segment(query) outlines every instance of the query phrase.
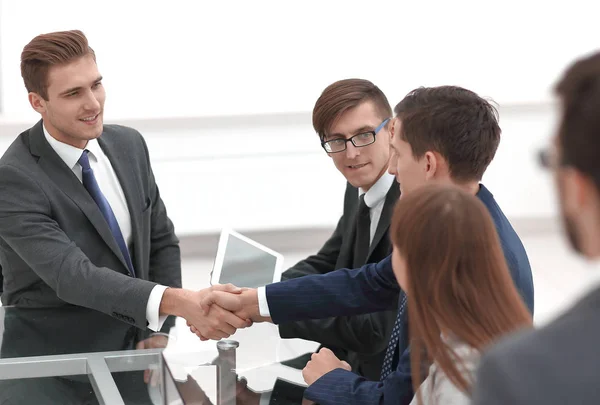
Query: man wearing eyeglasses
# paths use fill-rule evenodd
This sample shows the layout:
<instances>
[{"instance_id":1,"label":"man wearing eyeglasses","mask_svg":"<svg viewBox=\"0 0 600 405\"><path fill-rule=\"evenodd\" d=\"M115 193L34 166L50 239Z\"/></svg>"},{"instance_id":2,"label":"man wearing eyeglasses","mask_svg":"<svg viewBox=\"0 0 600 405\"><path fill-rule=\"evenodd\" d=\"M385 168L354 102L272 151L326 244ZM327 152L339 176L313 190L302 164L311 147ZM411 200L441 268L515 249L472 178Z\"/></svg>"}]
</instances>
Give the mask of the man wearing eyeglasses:
<instances>
[{"instance_id":1,"label":"man wearing eyeglasses","mask_svg":"<svg viewBox=\"0 0 600 405\"><path fill-rule=\"evenodd\" d=\"M392 114L391 106L382 91L370 81L359 79L349 79L336 82L326 88L317 101L313 110L313 126L320 138L322 147L348 182L345 195L343 213L333 234L318 252L298 263L283 274L284 280L315 274L325 274L340 268L355 268L382 260L390 254L391 248L388 233L393 207L401 192L393 176L387 173L389 157L389 118ZM384 355L397 312L392 310L379 313L288 323L279 326L280 334L282 338L301 338L316 341L331 349L343 360L348 362L353 371L371 380L379 380ZM310 358L310 353L286 363L294 367L304 368Z\"/></svg>"},{"instance_id":2,"label":"man wearing eyeglasses","mask_svg":"<svg viewBox=\"0 0 600 405\"><path fill-rule=\"evenodd\" d=\"M267 321L277 324L339 314L352 315L395 308L399 309L382 367L380 381L367 381L353 372L329 350L324 349L314 355L303 371L303 377L309 386L304 393L305 398L323 405L405 404L413 400L407 308L407 297L398 285L393 272L391 258L387 257L378 263L366 265L358 269L341 269L327 274L310 276L272 284L256 289L248 289L237 295L218 292L211 293L202 301L205 311L214 303L237 314L240 318L249 318L256 322ZM392 120L391 131L389 172L395 175L404 196L426 184L432 182L457 186L477 196L487 208L494 221L511 276L525 303L532 313L534 309L534 290L530 264L522 242L489 190L480 182L499 145L501 131L496 110L489 102L473 92L455 85L413 89L395 108L396 117ZM434 242L426 248L436 249Z\"/></svg>"}]
</instances>

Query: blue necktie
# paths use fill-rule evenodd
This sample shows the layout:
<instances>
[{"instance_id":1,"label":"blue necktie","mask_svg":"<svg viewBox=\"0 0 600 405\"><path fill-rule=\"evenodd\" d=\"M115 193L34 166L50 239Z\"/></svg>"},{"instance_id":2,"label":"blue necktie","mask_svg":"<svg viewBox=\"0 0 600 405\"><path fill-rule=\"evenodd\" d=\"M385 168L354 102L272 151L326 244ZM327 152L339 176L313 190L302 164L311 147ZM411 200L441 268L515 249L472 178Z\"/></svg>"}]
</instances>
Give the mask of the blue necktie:
<instances>
[{"instance_id":1,"label":"blue necktie","mask_svg":"<svg viewBox=\"0 0 600 405\"><path fill-rule=\"evenodd\" d=\"M388 375L392 373L392 367L395 353L398 347L399 339L402 333L403 318L407 300L405 292L400 292L400 300L397 317L395 322L387 349L382 367L381 378L382 382Z\"/></svg>"},{"instance_id":2,"label":"blue necktie","mask_svg":"<svg viewBox=\"0 0 600 405\"><path fill-rule=\"evenodd\" d=\"M113 211L109 203L101 191L89 162L88 154L89 150L84 150L78 162L82 168L82 183L98 206L102 214L107 222L112 233L124 257L132 277L135 277L135 273L128 249Z\"/></svg>"}]
</instances>

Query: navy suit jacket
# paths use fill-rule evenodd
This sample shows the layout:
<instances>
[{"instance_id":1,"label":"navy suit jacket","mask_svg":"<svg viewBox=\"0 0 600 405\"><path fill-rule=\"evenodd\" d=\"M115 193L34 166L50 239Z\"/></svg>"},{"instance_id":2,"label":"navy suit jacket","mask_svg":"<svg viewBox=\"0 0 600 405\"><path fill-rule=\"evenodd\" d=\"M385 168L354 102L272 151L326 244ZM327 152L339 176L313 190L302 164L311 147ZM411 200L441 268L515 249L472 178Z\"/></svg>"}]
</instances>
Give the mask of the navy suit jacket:
<instances>
[{"instance_id":1,"label":"navy suit jacket","mask_svg":"<svg viewBox=\"0 0 600 405\"><path fill-rule=\"evenodd\" d=\"M390 256L378 263L366 265L359 269L342 269L322 275L307 276L266 286L266 294L271 317L274 323L279 323L344 315L352 315L393 309L401 291L393 273ZM396 359L397 367L384 381L378 382L369 381L349 371L337 369L326 374L313 383L305 392L305 397L322 405L343 403L347 405L358 404L406 404L413 398L410 364L410 357L405 334L399 343L400 358ZM477 195L489 210L495 224L512 277L528 308L533 314L533 284L530 265L524 248L518 236L488 190L482 184Z\"/></svg>"}]
</instances>

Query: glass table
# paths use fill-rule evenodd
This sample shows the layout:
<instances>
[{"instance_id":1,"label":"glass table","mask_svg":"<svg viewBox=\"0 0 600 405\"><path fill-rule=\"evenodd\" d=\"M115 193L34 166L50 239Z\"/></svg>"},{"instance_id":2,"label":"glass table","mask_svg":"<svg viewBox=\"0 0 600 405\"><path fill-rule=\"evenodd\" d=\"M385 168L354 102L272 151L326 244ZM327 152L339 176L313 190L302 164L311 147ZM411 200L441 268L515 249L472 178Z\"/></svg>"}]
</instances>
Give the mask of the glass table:
<instances>
[{"instance_id":1,"label":"glass table","mask_svg":"<svg viewBox=\"0 0 600 405\"><path fill-rule=\"evenodd\" d=\"M260 324L236 333L231 340L200 342L192 334L177 336L172 333L154 333L140 330L109 316L86 308L72 306L38 309L10 307L0 307L0 404L155 404L203 404L226 405L245 404L300 404L305 386L301 378L301 371L280 365L279 361L313 349L317 344L305 345L295 352L286 347L288 340L273 344L277 337L274 325ZM185 320L173 318L167 321L174 326L170 331L185 329Z\"/></svg>"}]
</instances>

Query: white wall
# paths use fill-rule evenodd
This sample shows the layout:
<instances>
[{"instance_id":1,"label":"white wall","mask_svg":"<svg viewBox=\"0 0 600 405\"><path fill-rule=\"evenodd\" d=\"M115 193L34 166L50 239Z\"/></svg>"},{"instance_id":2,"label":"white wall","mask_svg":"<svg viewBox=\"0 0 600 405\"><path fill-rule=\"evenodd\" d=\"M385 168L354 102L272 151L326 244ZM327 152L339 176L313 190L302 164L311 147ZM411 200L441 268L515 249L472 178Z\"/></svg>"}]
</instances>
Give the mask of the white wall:
<instances>
[{"instance_id":1,"label":"white wall","mask_svg":"<svg viewBox=\"0 0 600 405\"><path fill-rule=\"evenodd\" d=\"M339 216L344 181L321 150L311 125L310 110L325 85L345 77L365 77L377 83L395 105L409 89L422 85L459 84L499 102L503 137L499 152L484 180L511 218L546 218L556 212L550 179L537 168L534 153L550 139L555 119L550 87L572 58L597 47L595 2L574 2L555 4L513 1L496 2L493 8L481 2L328 1L295 3L270 1L220 2L107 1L99 3L0 0L0 97L4 111L0 115L0 152L10 144L19 130L29 127L37 118L28 105L19 70L19 56L23 46L38 33L79 27L87 34L96 52L107 90L106 121L133 125L143 132L149 144L156 176L170 213L180 234L210 233L226 225L242 229L333 226Z\"/></svg>"},{"instance_id":2,"label":"white wall","mask_svg":"<svg viewBox=\"0 0 600 405\"><path fill-rule=\"evenodd\" d=\"M477 1L349 1L339 0L292 2L256 0L252 1L107 1L91 3L74 0L1 0L2 88L6 114L25 114L29 111L19 78L19 57L23 46L37 34L54 30L80 28L86 33L98 55L99 65L111 90L109 111L114 117L133 118L310 111L319 93L327 84L344 77L366 77L379 84L392 100L398 101L409 90L420 85L459 84L504 103L527 103L548 100L549 86L569 60L598 46L596 2L579 0L554 2L507 0L492 3Z\"/></svg>"},{"instance_id":3,"label":"white wall","mask_svg":"<svg viewBox=\"0 0 600 405\"><path fill-rule=\"evenodd\" d=\"M318 140L310 125L310 113L218 118L162 119L158 120L119 120L118 122L135 127L142 131L148 143L157 180L171 216L180 234L192 234L214 232L225 226L248 230L334 226L340 215L345 182L321 149ZM544 145L552 126L553 112L551 104L537 106L500 109L504 134L497 156L483 180L496 196L507 215L514 219L544 218L552 215L555 211L552 187L549 176L541 172L535 159L535 150ZM5 150L18 132L27 128L31 123L5 124L0 126L6 135L0 136L0 151Z\"/></svg>"}]
</instances>

